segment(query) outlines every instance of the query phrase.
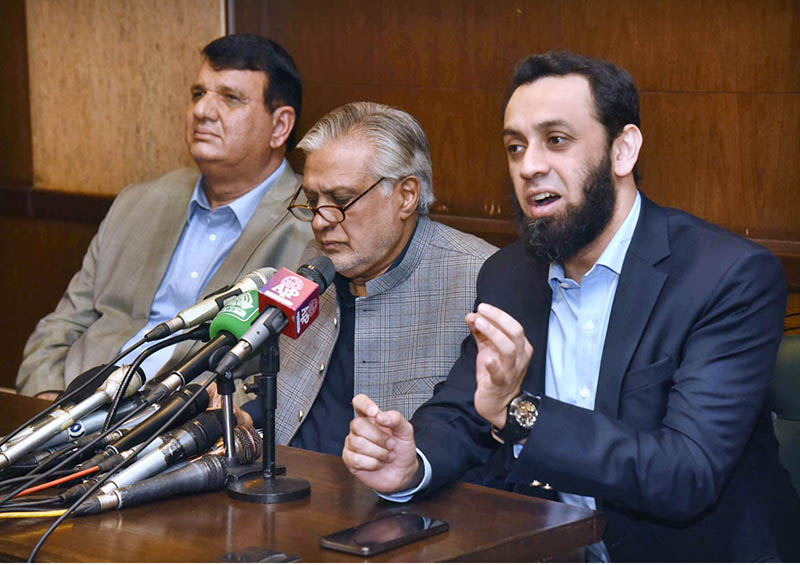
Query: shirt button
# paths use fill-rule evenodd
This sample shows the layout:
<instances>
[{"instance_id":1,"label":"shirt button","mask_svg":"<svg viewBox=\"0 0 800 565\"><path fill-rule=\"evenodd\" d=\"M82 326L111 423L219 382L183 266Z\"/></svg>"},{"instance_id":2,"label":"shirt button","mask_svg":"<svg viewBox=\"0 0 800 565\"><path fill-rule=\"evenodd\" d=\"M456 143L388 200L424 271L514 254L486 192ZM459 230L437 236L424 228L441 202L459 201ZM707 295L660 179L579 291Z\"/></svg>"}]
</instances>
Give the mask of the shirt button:
<instances>
[{"instance_id":1,"label":"shirt button","mask_svg":"<svg viewBox=\"0 0 800 565\"><path fill-rule=\"evenodd\" d=\"M587 386L583 386L585 387L582 387L579 393L582 398L586 399L589 395L589 390Z\"/></svg>"},{"instance_id":2,"label":"shirt button","mask_svg":"<svg viewBox=\"0 0 800 565\"><path fill-rule=\"evenodd\" d=\"M566 282L561 282L563 283L560 283L561 288L562 288L566 289L570 287L569 286Z\"/></svg>"},{"instance_id":3,"label":"shirt button","mask_svg":"<svg viewBox=\"0 0 800 565\"><path fill-rule=\"evenodd\" d=\"M338 327L338 318L334 317L333 320L333 324L335 328Z\"/></svg>"},{"instance_id":4,"label":"shirt button","mask_svg":"<svg viewBox=\"0 0 800 565\"><path fill-rule=\"evenodd\" d=\"M214 241L216 240L216 236L215 234L211 234L209 237L209 240L213 242Z\"/></svg>"},{"instance_id":5,"label":"shirt button","mask_svg":"<svg viewBox=\"0 0 800 565\"><path fill-rule=\"evenodd\" d=\"M588 321L584 324L584 328L587 332L591 332L594 328L594 325L592 321L590 321L592 320Z\"/></svg>"},{"instance_id":6,"label":"shirt button","mask_svg":"<svg viewBox=\"0 0 800 565\"><path fill-rule=\"evenodd\" d=\"M322 375L324 371L325 367L325 365L323 362L319 367L319 374Z\"/></svg>"},{"instance_id":7,"label":"shirt button","mask_svg":"<svg viewBox=\"0 0 800 565\"><path fill-rule=\"evenodd\" d=\"M196 272L191 272L190 275L192 279L194 279L198 278L199 274Z\"/></svg>"},{"instance_id":8,"label":"shirt button","mask_svg":"<svg viewBox=\"0 0 800 565\"><path fill-rule=\"evenodd\" d=\"M299 410L298 413L297 418L298 416L298 422L302 422L304 414L302 410Z\"/></svg>"}]
</instances>

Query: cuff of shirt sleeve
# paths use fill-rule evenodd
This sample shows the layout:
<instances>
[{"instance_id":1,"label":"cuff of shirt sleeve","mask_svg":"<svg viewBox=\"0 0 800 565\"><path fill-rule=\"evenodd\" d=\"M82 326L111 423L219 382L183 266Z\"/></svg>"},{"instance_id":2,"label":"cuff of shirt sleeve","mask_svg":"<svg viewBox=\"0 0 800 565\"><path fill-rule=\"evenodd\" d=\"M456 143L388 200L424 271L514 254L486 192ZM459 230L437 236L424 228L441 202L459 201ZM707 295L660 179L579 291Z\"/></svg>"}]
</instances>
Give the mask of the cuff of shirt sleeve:
<instances>
[{"instance_id":1,"label":"cuff of shirt sleeve","mask_svg":"<svg viewBox=\"0 0 800 565\"><path fill-rule=\"evenodd\" d=\"M413 495L427 487L431 483L432 469L430 464L424 453L417 448L416 450L417 454L422 460L424 472L422 480L419 485L406 490L391 494L385 494L375 491L380 497L391 502L402 503L408 502L413 496Z\"/></svg>"}]
</instances>

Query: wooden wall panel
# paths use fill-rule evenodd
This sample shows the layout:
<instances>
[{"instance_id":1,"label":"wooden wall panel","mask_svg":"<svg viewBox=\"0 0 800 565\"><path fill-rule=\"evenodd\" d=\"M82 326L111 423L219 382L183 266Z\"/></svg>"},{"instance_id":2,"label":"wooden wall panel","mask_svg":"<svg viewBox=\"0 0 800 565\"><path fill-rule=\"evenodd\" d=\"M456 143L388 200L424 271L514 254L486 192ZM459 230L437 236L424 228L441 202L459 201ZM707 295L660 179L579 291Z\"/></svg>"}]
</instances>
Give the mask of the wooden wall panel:
<instances>
[{"instance_id":1,"label":"wooden wall panel","mask_svg":"<svg viewBox=\"0 0 800 565\"><path fill-rule=\"evenodd\" d=\"M115 194L128 183L148 178L191 163L183 141L184 111L189 100L189 87L201 63L199 51L206 43L224 32L224 0L175 0L167 3L154 0L27 0L34 182L38 188L53 188L85 193Z\"/></svg>"},{"instance_id":2,"label":"wooden wall panel","mask_svg":"<svg viewBox=\"0 0 800 565\"><path fill-rule=\"evenodd\" d=\"M0 251L0 263L4 266L3 275L0 279L0 297L5 328L0 357L0 387L13 388L18 367L21 361L24 344L40 318L53 310L72 276L80 267L82 258L98 225L69 222L15 217L0 215L0 231L3 235Z\"/></svg>"},{"instance_id":3,"label":"wooden wall panel","mask_svg":"<svg viewBox=\"0 0 800 565\"><path fill-rule=\"evenodd\" d=\"M508 181L500 140L500 108L514 64L528 54L553 49L567 49L612 60L630 70L640 89L645 143L640 161L644 192L661 204L678 207L768 245L783 261L791 287L800 290L800 199L795 197L800 173L800 0L670 0L516 0L502 3L479 0L348 0L332 3L316 0L274 1L251 12L247 31L266 33L284 45L295 57L306 84L301 133L332 107L350 100L367 99L397 105L417 116L431 140L437 198L434 209L449 223L503 240L509 237L510 227L490 220L508 218Z\"/></svg>"},{"instance_id":4,"label":"wooden wall panel","mask_svg":"<svg viewBox=\"0 0 800 565\"><path fill-rule=\"evenodd\" d=\"M501 104L514 63L529 53L554 48L566 48L614 60L630 70L640 86L645 143L641 164L645 191L659 203L681 208L751 237L800 241L800 199L792 197L800 172L800 78L797 67L800 50L800 1L775 0L764 2L620 1L564 2L523 1L495 3L472 0L448 1L389 1L376 4L363 0L330 3L314 0L270 3L261 29L290 49L304 75L306 90L301 130L306 129L324 113L344 101L369 98L403 107L419 118L431 139L439 212L458 216L507 217L508 184L500 141Z\"/></svg>"},{"instance_id":5,"label":"wooden wall panel","mask_svg":"<svg viewBox=\"0 0 800 565\"><path fill-rule=\"evenodd\" d=\"M793 0L643 0L569 1L560 2L563 26L562 44L565 48L610 59L629 70L642 90L683 91L698 91L797 92L800 88L800 75L796 70L800 48L800 2Z\"/></svg>"},{"instance_id":6,"label":"wooden wall panel","mask_svg":"<svg viewBox=\"0 0 800 565\"><path fill-rule=\"evenodd\" d=\"M684 209L739 233L755 238L800 241L800 198L796 195L800 169L800 94L694 93L647 92L642 95L642 125L644 141L641 157L642 189L659 203Z\"/></svg>"},{"instance_id":7,"label":"wooden wall panel","mask_svg":"<svg viewBox=\"0 0 800 565\"><path fill-rule=\"evenodd\" d=\"M31 155L31 134L27 61L27 43L25 19L25 0L6 0L0 3L0 50L3 54L0 64L0 83L3 87L0 91L0 184L27 185L31 183L33 174Z\"/></svg>"}]
</instances>

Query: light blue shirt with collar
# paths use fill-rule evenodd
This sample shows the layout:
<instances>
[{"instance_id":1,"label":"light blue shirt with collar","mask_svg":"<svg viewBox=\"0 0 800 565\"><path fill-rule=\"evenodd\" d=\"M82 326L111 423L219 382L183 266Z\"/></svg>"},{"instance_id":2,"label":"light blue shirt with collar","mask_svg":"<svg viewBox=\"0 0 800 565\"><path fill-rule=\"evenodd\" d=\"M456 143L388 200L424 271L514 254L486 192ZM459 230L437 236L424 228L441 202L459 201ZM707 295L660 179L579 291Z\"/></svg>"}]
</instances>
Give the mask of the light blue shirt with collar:
<instances>
[{"instance_id":1,"label":"light blue shirt with collar","mask_svg":"<svg viewBox=\"0 0 800 565\"><path fill-rule=\"evenodd\" d=\"M145 326L123 346L123 350L141 339L145 333L157 325L172 318L181 310L196 303L202 298L201 293L233 247L251 218L260 201L288 165L285 159L270 176L257 186L227 205L218 207L212 212L205 190L205 178L201 175L196 184L188 207L187 220L163 278L154 296L148 320ZM151 355L142 363L142 369L148 378L155 376L172 355L175 346L169 346ZM123 358L120 362L130 364L141 352L152 344L148 343Z\"/></svg>"},{"instance_id":2,"label":"light blue shirt with collar","mask_svg":"<svg viewBox=\"0 0 800 565\"><path fill-rule=\"evenodd\" d=\"M594 410L600 367L611 311L620 274L641 211L641 197L637 190L634 203L626 218L596 262L583 277L580 284L566 276L562 264L551 264L549 271L549 281L552 291L551 307L548 330L545 376L545 395L590 410ZM597 509L595 498L560 492L559 499L565 503ZM593 560L610 561L605 545L601 542L589 548L589 555ZM519 443L515 448L515 455L519 454L522 447Z\"/></svg>"}]
</instances>

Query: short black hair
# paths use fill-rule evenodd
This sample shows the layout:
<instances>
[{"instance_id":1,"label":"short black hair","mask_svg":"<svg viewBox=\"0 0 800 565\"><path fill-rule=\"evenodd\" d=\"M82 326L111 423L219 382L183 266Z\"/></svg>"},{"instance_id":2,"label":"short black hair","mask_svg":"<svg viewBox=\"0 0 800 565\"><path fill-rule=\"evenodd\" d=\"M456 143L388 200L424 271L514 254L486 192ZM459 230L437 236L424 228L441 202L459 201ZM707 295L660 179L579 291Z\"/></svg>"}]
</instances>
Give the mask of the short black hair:
<instances>
[{"instance_id":1,"label":"short black hair","mask_svg":"<svg viewBox=\"0 0 800 565\"><path fill-rule=\"evenodd\" d=\"M605 127L609 147L627 124L640 125L638 93L633 78L626 70L608 61L565 51L550 51L545 53L532 55L523 60L516 66L512 81L503 106L504 111L511 97L516 89L544 77L577 74L588 79L598 121ZM636 165L633 170L634 180L638 186L639 177Z\"/></svg>"},{"instance_id":2,"label":"short black hair","mask_svg":"<svg viewBox=\"0 0 800 565\"><path fill-rule=\"evenodd\" d=\"M290 151L294 147L296 130L300 117L302 101L302 84L300 74L293 59L283 47L266 37L245 33L222 36L203 47L202 53L214 70L228 69L262 71L267 75L267 83L264 90L264 104L272 111L283 104L295 109L296 121L287 141L287 147Z\"/></svg>"}]
</instances>

